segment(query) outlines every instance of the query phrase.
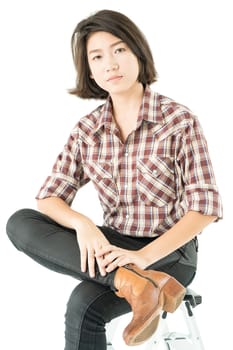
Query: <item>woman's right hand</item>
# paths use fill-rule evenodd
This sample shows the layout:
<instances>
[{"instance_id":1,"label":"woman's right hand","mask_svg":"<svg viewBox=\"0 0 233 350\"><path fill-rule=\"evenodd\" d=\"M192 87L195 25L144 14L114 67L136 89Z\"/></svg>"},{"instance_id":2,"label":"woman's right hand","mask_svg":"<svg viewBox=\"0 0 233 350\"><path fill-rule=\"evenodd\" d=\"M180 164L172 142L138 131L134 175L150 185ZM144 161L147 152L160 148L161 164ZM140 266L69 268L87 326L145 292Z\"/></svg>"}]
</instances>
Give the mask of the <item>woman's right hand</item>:
<instances>
[{"instance_id":1,"label":"woman's right hand","mask_svg":"<svg viewBox=\"0 0 233 350\"><path fill-rule=\"evenodd\" d=\"M95 277L95 262L98 265L99 271L102 276L106 275L105 267L101 266L104 257L100 256L99 255L96 259L95 255L100 249L109 244L109 242L104 235L96 226L90 219L84 216L78 226L76 230L77 234L77 239L79 246L80 251L81 267L82 272L86 272L88 267L90 277Z\"/></svg>"},{"instance_id":2,"label":"woman's right hand","mask_svg":"<svg viewBox=\"0 0 233 350\"><path fill-rule=\"evenodd\" d=\"M90 277L95 277L95 261L97 264L101 275L106 275L106 271L104 267L100 266L104 256L98 256L96 259L95 255L98 251L106 245L109 245L109 241L105 237L103 233L98 229L91 219L84 215L73 210L65 201L60 198L56 197L51 197L39 200L38 201L38 209L42 212L50 217L58 223L66 227L71 228L75 230L77 234L77 239L79 246L80 250L81 264L81 271L86 272L88 266Z\"/></svg>"}]
</instances>

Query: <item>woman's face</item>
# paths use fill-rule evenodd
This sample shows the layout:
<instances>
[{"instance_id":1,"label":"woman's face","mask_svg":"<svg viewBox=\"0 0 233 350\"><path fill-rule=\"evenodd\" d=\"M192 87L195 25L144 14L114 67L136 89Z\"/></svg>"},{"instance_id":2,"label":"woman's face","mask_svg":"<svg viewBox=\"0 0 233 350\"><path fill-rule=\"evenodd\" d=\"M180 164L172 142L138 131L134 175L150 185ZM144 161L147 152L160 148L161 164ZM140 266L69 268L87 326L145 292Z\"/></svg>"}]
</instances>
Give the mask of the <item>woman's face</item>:
<instances>
[{"instance_id":1,"label":"woman's face","mask_svg":"<svg viewBox=\"0 0 233 350\"><path fill-rule=\"evenodd\" d=\"M118 94L124 93L135 87L138 84L139 66L137 58L126 44L119 38L107 32L100 31L91 34L87 42L87 53L88 61L91 73L91 76L100 87L108 92L112 96Z\"/></svg>"}]
</instances>

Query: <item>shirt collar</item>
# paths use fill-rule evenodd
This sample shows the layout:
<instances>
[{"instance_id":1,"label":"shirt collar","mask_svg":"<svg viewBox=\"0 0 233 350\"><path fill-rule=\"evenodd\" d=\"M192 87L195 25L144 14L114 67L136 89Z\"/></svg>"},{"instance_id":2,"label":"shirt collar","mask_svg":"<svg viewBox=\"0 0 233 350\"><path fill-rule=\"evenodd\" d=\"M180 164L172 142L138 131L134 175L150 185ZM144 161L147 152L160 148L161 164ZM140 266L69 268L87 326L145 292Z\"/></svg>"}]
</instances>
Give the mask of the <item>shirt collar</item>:
<instances>
[{"instance_id":1,"label":"shirt collar","mask_svg":"<svg viewBox=\"0 0 233 350\"><path fill-rule=\"evenodd\" d=\"M113 119L112 106L111 98L109 95L108 97L100 112L99 122L98 123L96 127L93 131L95 133L100 129L103 127L110 130L112 126L113 122L112 124Z\"/></svg>"},{"instance_id":2,"label":"shirt collar","mask_svg":"<svg viewBox=\"0 0 233 350\"><path fill-rule=\"evenodd\" d=\"M143 120L149 122L156 124L164 124L164 118L161 109L159 94L151 90L151 88L147 84L144 91L144 94L141 107L139 113L137 125L139 127Z\"/></svg>"},{"instance_id":3,"label":"shirt collar","mask_svg":"<svg viewBox=\"0 0 233 350\"><path fill-rule=\"evenodd\" d=\"M141 125L143 120L155 124L164 124L164 118L161 109L160 103L159 94L151 90L150 86L146 84L143 97L141 106L138 117L137 124L137 129ZM103 127L110 130L113 126L112 119L113 121L112 105L111 98L109 95L100 112L99 122L96 127L93 131L94 134Z\"/></svg>"}]
</instances>

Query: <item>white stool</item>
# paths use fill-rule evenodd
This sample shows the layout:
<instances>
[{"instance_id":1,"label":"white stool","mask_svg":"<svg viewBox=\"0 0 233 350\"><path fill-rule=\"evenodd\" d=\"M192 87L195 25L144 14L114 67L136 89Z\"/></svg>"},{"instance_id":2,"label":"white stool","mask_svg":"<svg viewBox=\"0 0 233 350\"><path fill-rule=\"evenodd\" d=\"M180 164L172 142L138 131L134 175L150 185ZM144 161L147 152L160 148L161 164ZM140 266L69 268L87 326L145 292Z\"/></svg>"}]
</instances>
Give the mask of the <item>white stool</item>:
<instances>
[{"instance_id":1,"label":"white stool","mask_svg":"<svg viewBox=\"0 0 233 350\"><path fill-rule=\"evenodd\" d=\"M107 350L160 350L204 350L204 348L199 332L193 312L193 308L202 303L202 297L189 288L188 287L183 301L177 311L173 314L168 314L165 312L162 314L158 329L155 333L149 340L142 344L137 346L127 346L124 342L122 335L124 329L130 321L132 317L132 312L115 319L107 325L107 333L108 345ZM178 331L177 326L177 320L178 311L181 313L183 322L178 323L187 329L184 333ZM169 321L176 322L172 325L172 329L176 329L175 331L170 331Z\"/></svg>"}]
</instances>

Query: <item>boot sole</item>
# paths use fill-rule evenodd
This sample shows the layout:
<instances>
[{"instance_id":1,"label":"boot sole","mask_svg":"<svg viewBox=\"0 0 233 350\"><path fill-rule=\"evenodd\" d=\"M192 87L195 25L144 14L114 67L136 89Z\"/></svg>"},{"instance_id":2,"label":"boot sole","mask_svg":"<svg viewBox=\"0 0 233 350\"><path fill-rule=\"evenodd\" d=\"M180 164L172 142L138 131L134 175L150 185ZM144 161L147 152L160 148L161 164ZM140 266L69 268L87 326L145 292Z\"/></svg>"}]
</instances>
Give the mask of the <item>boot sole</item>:
<instances>
[{"instance_id":1,"label":"boot sole","mask_svg":"<svg viewBox=\"0 0 233 350\"><path fill-rule=\"evenodd\" d=\"M157 330L160 318L160 313L158 316L157 311L155 314L151 315L151 316L142 326L142 327L137 330L134 335L127 336L129 335L123 333L123 338L127 346L134 346L139 345L143 343L151 337L155 332Z\"/></svg>"}]
</instances>

